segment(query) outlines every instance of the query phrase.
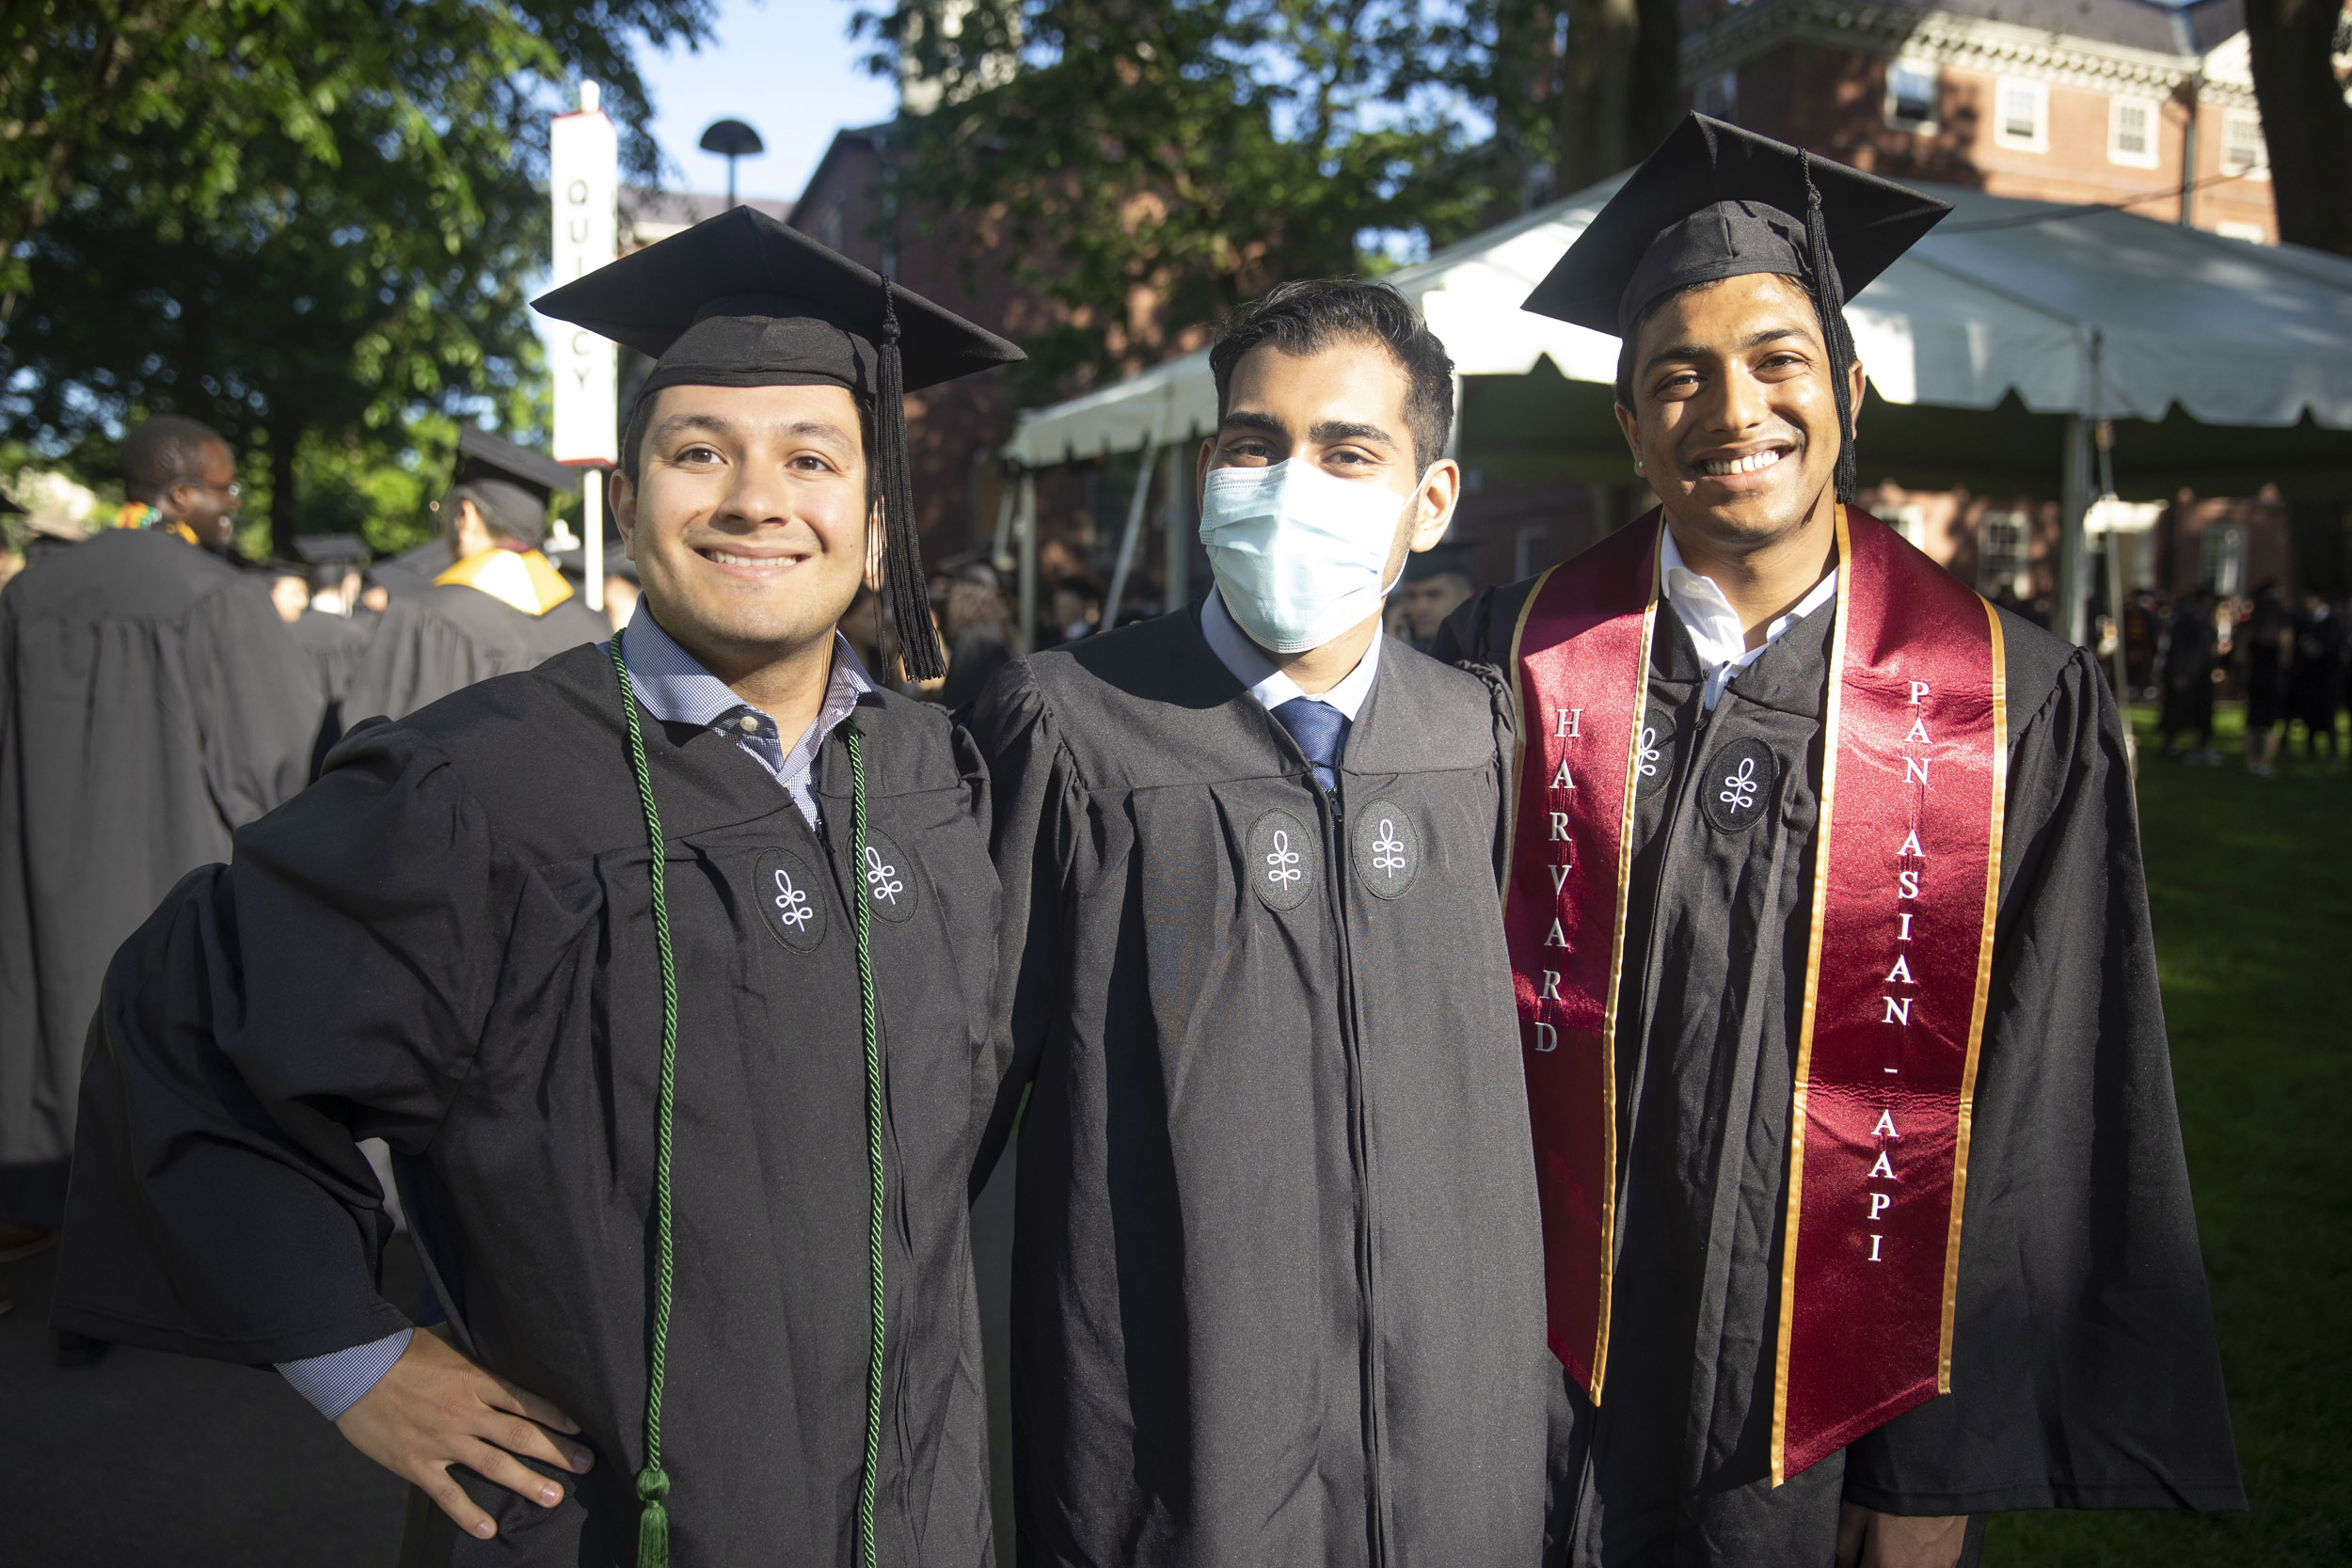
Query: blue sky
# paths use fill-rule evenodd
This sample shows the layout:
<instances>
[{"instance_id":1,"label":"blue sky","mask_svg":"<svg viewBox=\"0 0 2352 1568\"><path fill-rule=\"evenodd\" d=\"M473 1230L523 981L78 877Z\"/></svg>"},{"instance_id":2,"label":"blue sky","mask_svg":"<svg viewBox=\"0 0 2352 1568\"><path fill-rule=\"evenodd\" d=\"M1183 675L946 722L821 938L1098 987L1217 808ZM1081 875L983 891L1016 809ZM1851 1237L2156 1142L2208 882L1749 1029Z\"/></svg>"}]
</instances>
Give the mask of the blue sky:
<instances>
[{"instance_id":1,"label":"blue sky","mask_svg":"<svg viewBox=\"0 0 2352 1568\"><path fill-rule=\"evenodd\" d=\"M724 190L725 161L696 147L704 127L716 119L744 119L759 133L768 150L739 165L739 195L796 199L837 127L874 122L890 115L896 95L890 83L865 73L857 63L865 46L847 38L854 0L719 0L714 40L697 52L643 50L639 61L657 111L651 130L665 157L664 188L716 192Z\"/></svg>"}]
</instances>

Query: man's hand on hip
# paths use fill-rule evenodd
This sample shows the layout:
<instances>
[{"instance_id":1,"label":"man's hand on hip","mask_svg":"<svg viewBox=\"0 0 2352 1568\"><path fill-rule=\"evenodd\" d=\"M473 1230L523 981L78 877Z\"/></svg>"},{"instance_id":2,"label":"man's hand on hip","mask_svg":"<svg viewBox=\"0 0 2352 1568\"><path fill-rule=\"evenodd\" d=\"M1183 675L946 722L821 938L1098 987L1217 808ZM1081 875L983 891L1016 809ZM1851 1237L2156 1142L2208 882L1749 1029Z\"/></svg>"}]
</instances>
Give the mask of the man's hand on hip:
<instances>
[{"instance_id":1,"label":"man's hand on hip","mask_svg":"<svg viewBox=\"0 0 2352 1568\"><path fill-rule=\"evenodd\" d=\"M345 1437L369 1458L422 1489L462 1529L480 1539L496 1533L492 1518L475 1506L447 1468L459 1464L536 1503L552 1508L563 1500L563 1486L518 1462L520 1454L574 1473L585 1473L593 1460L586 1447L553 1434L578 1434L579 1424L541 1398L486 1371L430 1332L418 1332L392 1369L335 1421Z\"/></svg>"},{"instance_id":2,"label":"man's hand on hip","mask_svg":"<svg viewBox=\"0 0 2352 1568\"><path fill-rule=\"evenodd\" d=\"M1836 1555L1836 1568L1954 1568L1965 1544L1970 1516L1913 1517L1881 1513L1849 1502L1842 1506Z\"/></svg>"}]
</instances>

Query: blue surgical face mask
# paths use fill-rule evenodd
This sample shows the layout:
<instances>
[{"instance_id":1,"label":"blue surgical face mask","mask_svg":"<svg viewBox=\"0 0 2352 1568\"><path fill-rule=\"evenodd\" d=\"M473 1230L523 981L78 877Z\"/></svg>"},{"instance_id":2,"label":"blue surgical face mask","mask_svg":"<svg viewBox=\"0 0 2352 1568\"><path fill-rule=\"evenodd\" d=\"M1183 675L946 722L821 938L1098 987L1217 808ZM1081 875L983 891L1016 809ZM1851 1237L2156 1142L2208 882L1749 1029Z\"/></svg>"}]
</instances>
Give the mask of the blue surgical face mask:
<instances>
[{"instance_id":1,"label":"blue surgical face mask","mask_svg":"<svg viewBox=\"0 0 2352 1568\"><path fill-rule=\"evenodd\" d=\"M1252 641L1272 653L1290 654L1315 648L1378 612L1389 586L1381 577L1408 499L1375 483L1339 479L1306 460L1291 459L1266 467L1216 468L1208 474L1203 489L1200 534L1226 609Z\"/></svg>"}]
</instances>

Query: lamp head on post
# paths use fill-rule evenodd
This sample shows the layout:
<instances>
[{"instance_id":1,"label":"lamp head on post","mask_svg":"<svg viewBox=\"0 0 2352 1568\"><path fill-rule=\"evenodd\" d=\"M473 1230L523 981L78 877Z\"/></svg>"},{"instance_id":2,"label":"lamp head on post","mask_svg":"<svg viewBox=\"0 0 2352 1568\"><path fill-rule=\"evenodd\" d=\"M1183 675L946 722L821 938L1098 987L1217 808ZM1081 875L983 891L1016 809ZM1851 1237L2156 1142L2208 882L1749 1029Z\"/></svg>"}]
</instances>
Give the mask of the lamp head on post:
<instances>
[{"instance_id":1,"label":"lamp head on post","mask_svg":"<svg viewBox=\"0 0 2352 1568\"><path fill-rule=\"evenodd\" d=\"M739 157L761 155L764 151L764 144L755 129L741 120L725 119L714 122L705 130L698 144L701 150L724 156L727 160L727 203L729 210L737 205L736 164Z\"/></svg>"}]
</instances>

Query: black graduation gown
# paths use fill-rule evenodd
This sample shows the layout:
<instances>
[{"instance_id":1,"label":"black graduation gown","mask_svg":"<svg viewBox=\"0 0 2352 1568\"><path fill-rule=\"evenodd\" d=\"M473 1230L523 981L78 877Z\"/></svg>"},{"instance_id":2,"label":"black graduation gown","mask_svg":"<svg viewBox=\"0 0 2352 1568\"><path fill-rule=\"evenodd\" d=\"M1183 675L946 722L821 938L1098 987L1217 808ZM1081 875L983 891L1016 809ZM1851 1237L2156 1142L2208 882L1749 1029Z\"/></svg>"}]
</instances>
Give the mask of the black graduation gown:
<instances>
[{"instance_id":1,"label":"black graduation gown","mask_svg":"<svg viewBox=\"0 0 2352 1568\"><path fill-rule=\"evenodd\" d=\"M1016 1059L993 1129L1000 1138L1020 1095L1012 1361L1016 1511L1023 1562L1077 1565L1524 1564L1537 1560L1544 1522L1544 1401L1559 1371L1545 1351L1534 1171L1497 895L1498 802L1509 753L1493 688L1398 647L1387 649L1343 754L1341 822L1296 747L1203 641L1196 608L1013 663L997 676L973 719L996 790L994 854L1005 881Z\"/></svg>"},{"instance_id":2,"label":"black graduation gown","mask_svg":"<svg viewBox=\"0 0 2352 1568\"><path fill-rule=\"evenodd\" d=\"M268 601L261 579L161 531L106 530L11 580L0 596L0 1165L62 1161L70 1151L84 1042L108 958L186 871L229 853L231 833L301 789L326 702L314 668Z\"/></svg>"},{"instance_id":3,"label":"black graduation gown","mask_svg":"<svg viewBox=\"0 0 2352 1568\"><path fill-rule=\"evenodd\" d=\"M2128 770L2110 691L2091 657L2004 610L2010 754L2002 883L1970 1151L1950 1394L1928 1401L1772 1490L1768 1463L1793 1067L1806 959L1831 613L1809 614L1735 679L1703 718L1698 655L1669 605L1659 609L1647 698L1676 761L1639 801L1619 1018L1620 1218L1605 1406L1597 1415L1572 1390L1556 1461L1574 1506L1572 1564L1820 1568L1832 1559L1840 1498L1896 1514L1953 1515L2038 1508L2243 1507L2176 1114ZM1756 824L1720 830L1703 806L1709 761L1740 739L1760 739L1778 762L1777 808ZM1442 650L1502 667L1530 583L1481 593L1449 621Z\"/></svg>"},{"instance_id":4,"label":"black graduation gown","mask_svg":"<svg viewBox=\"0 0 2352 1568\"><path fill-rule=\"evenodd\" d=\"M234 863L192 874L118 956L94 1038L55 1311L59 1325L115 1340L260 1365L374 1340L408 1320L375 1289L386 1221L358 1138L389 1141L411 1225L461 1348L579 1418L598 1462L550 1511L462 1475L501 1532L477 1543L423 1511L446 1562L633 1563L645 1395L660 998L643 820L608 656L586 648L344 739L319 784L238 837ZM662 1428L676 1564L853 1563L868 1362L868 1154L851 899L868 894L849 849L850 768L838 728L824 746L821 838L771 777L721 735L642 719L665 846L679 1014L673 1180L676 1271ZM861 701L872 842L897 886L870 936L886 1077L886 1364L876 1534L884 1563L967 1568L990 1557L984 1402L965 1205L975 1143L993 1094L997 899L977 759L936 709L879 694ZM810 921L781 922L778 874L809 897Z\"/></svg>"},{"instance_id":5,"label":"black graduation gown","mask_svg":"<svg viewBox=\"0 0 2352 1568\"><path fill-rule=\"evenodd\" d=\"M341 703L368 647L378 615L364 610L346 616L308 610L292 626L294 639L311 657L317 669L325 693L329 703Z\"/></svg>"},{"instance_id":6,"label":"black graduation gown","mask_svg":"<svg viewBox=\"0 0 2352 1568\"><path fill-rule=\"evenodd\" d=\"M611 638L611 626L576 595L532 616L477 588L454 583L433 587L417 598L395 597L383 613L343 698L343 717L353 722L371 717L403 718L454 691L500 674L524 671L572 648Z\"/></svg>"},{"instance_id":7,"label":"black graduation gown","mask_svg":"<svg viewBox=\"0 0 2352 1568\"><path fill-rule=\"evenodd\" d=\"M445 538L438 536L396 556L373 562L365 575L370 585L384 587L389 599L422 598L433 589L435 579L453 563L453 557Z\"/></svg>"}]
</instances>

